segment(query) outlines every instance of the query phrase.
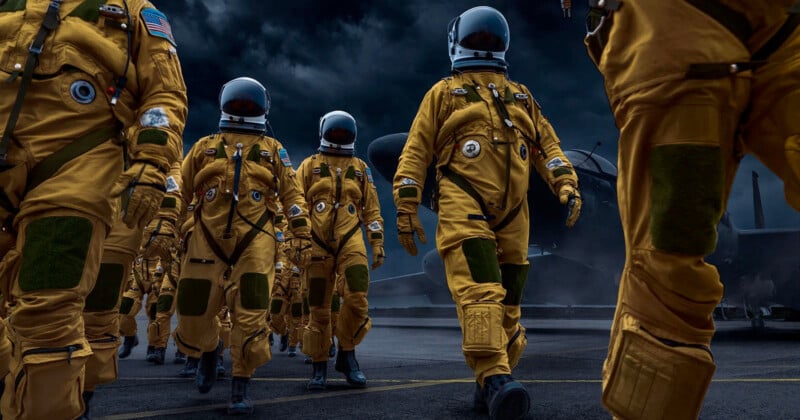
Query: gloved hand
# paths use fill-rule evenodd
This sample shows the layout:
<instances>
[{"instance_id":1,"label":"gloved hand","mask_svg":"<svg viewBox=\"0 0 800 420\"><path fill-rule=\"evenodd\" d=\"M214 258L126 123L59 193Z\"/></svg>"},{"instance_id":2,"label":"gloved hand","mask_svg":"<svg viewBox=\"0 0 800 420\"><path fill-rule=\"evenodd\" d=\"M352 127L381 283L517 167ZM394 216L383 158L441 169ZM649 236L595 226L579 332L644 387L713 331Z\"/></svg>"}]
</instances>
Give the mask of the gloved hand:
<instances>
[{"instance_id":1,"label":"gloved hand","mask_svg":"<svg viewBox=\"0 0 800 420\"><path fill-rule=\"evenodd\" d=\"M289 246L286 248L289 259L297 265L301 269L303 269L307 266L311 259L312 253L312 245L310 239L304 238L293 238L288 241Z\"/></svg>"},{"instance_id":2,"label":"gloved hand","mask_svg":"<svg viewBox=\"0 0 800 420\"><path fill-rule=\"evenodd\" d=\"M169 219L156 218L150 221L144 230L140 250L140 254L147 258L159 257L164 262L170 261L172 257L172 250L177 248L178 244L178 238L174 224Z\"/></svg>"},{"instance_id":3,"label":"gloved hand","mask_svg":"<svg viewBox=\"0 0 800 420\"><path fill-rule=\"evenodd\" d=\"M122 196L122 219L128 228L143 228L153 217L159 209L166 190L165 186L166 174L157 166L149 162L141 161L134 161L130 168L121 174L110 192L112 197Z\"/></svg>"},{"instance_id":4,"label":"gloved hand","mask_svg":"<svg viewBox=\"0 0 800 420\"><path fill-rule=\"evenodd\" d=\"M374 270L380 267L383 263L385 259L385 251L383 246L377 244L372 246L372 264L371 268Z\"/></svg>"},{"instance_id":5,"label":"gloved hand","mask_svg":"<svg viewBox=\"0 0 800 420\"><path fill-rule=\"evenodd\" d=\"M559 187L558 194L560 203L568 206L568 213L566 221L566 226L571 227L575 224L580 214L582 202L579 190L573 185L569 183L564 183Z\"/></svg>"},{"instance_id":6,"label":"gloved hand","mask_svg":"<svg viewBox=\"0 0 800 420\"><path fill-rule=\"evenodd\" d=\"M426 244L426 238L424 230L416 212L412 213L402 213L398 212L397 217L398 238L401 244L410 255L414 256L418 253L414 238L414 232L418 235L419 239L422 244Z\"/></svg>"}]
</instances>

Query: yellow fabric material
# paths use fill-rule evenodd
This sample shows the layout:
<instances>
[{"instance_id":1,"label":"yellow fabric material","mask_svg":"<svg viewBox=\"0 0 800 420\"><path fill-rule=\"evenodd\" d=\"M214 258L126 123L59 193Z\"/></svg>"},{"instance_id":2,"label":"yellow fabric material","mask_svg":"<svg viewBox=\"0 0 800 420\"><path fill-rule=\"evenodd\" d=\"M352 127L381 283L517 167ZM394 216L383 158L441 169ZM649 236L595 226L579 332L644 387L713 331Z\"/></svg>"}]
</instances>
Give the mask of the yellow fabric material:
<instances>
[{"instance_id":1,"label":"yellow fabric material","mask_svg":"<svg viewBox=\"0 0 800 420\"><path fill-rule=\"evenodd\" d=\"M143 305L147 314L150 306L156 304L158 299L158 294L162 285L163 275L163 269L158 259L146 259L139 257L135 262L132 269L138 273L131 275L128 287L123 294L123 298L128 298L134 301L131 311L127 314L120 314L120 334L123 336L133 336L137 334L137 326L136 317ZM144 296L147 295L146 301L143 303Z\"/></svg>"},{"instance_id":2,"label":"yellow fabric material","mask_svg":"<svg viewBox=\"0 0 800 420\"><path fill-rule=\"evenodd\" d=\"M338 276L344 278L347 268L359 265L369 267L363 232L365 227L368 234L372 232L383 234L383 224L377 192L373 182L369 181L368 168L364 161L356 157L326 155L319 153L306 158L298 168L298 177L310 209L312 228L317 237L325 243L326 247L322 247L316 240L312 242L312 262L307 266L308 278L325 278L325 290L315 292L322 295L322 305L311 304L309 321L306 330L322 334L322 342L331 342L331 301ZM343 350L352 350L361 342L371 327L371 321L368 316L367 291L352 291L345 286L342 296L343 300L336 330L336 335ZM328 346L303 348L303 352L312 357L314 361L328 360ZM372 245L382 246L382 239L369 239ZM351 237L344 236L354 229L358 229ZM338 203L336 199L337 188L341 190ZM330 176L325 175L326 169Z\"/></svg>"},{"instance_id":3,"label":"yellow fabric material","mask_svg":"<svg viewBox=\"0 0 800 420\"><path fill-rule=\"evenodd\" d=\"M508 340L503 329L492 328L501 323L504 315L504 308L501 303L477 301L462 306L462 328L463 332L462 349L464 353L474 357L484 357L491 356L502 351Z\"/></svg>"},{"instance_id":4,"label":"yellow fabric material","mask_svg":"<svg viewBox=\"0 0 800 420\"><path fill-rule=\"evenodd\" d=\"M745 45L710 17L684 2L666 3L655 0L642 0L626 3L604 24L611 24L608 44L596 61L603 77L616 123L620 130L617 190L619 206L627 250L607 359L603 369L604 393L611 393L610 384L632 390L634 379L613 369L633 357L621 336L629 325L637 325L653 336L683 345L708 347L715 329L711 313L722 297L723 287L716 268L704 262L704 255L687 255L659 250L652 243L651 230L660 228L652 225L650 198L652 193L650 160L654 147L676 145L698 145L718 148L722 157L723 190L719 200L724 211L740 159L744 153L752 153L783 180L786 199L794 208L800 210L800 184L797 142L800 126L797 110L800 105L800 64L796 54L800 41L800 31L796 30L769 58L767 63L755 70L710 80L684 79L689 64L745 62L784 22L789 1L752 3L740 0L723 0L746 15L755 33ZM649 418L652 409L669 405L668 395L683 385L669 385L667 391L649 396L640 416L625 412L617 405L605 404L614 415L630 418ZM671 355L659 351L653 358L653 363L669 362ZM704 399L706 387L692 389L692 398ZM696 188L705 188L704 179L697 179ZM674 31L674 22L681 22L681 31Z\"/></svg>"}]
</instances>

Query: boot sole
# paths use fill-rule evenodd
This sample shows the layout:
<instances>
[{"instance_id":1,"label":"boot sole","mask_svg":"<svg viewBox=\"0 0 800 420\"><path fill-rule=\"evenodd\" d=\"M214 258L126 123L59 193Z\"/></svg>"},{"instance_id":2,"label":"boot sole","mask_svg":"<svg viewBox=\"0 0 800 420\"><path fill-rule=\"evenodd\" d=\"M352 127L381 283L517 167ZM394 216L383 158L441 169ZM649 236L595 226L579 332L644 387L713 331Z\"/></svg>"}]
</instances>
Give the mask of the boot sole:
<instances>
[{"instance_id":1,"label":"boot sole","mask_svg":"<svg viewBox=\"0 0 800 420\"><path fill-rule=\"evenodd\" d=\"M516 420L523 419L528 413L530 409L530 397L525 388L520 383L509 383L495 396L490 405L490 420Z\"/></svg>"}]
</instances>

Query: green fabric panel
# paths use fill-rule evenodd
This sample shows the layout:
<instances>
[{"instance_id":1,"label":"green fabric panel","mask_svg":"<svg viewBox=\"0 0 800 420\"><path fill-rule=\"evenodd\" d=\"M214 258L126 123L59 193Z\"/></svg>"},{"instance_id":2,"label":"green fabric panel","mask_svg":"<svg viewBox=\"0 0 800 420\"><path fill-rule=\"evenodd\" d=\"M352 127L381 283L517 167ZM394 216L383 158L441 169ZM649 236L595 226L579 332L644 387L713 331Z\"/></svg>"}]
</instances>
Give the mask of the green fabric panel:
<instances>
[{"instance_id":1,"label":"green fabric panel","mask_svg":"<svg viewBox=\"0 0 800 420\"><path fill-rule=\"evenodd\" d=\"M369 284L369 274L367 266L363 265L354 265L345 269L345 277L350 291L355 292L366 292Z\"/></svg>"},{"instance_id":2,"label":"green fabric panel","mask_svg":"<svg viewBox=\"0 0 800 420\"><path fill-rule=\"evenodd\" d=\"M156 129L145 129L140 132L137 140L137 144L150 144L165 145L167 144L168 136L166 132Z\"/></svg>"},{"instance_id":3,"label":"green fabric panel","mask_svg":"<svg viewBox=\"0 0 800 420\"><path fill-rule=\"evenodd\" d=\"M119 308L119 313L123 315L129 315L132 309L134 302L135 301L131 298L127 297L123 297L121 301L120 310Z\"/></svg>"},{"instance_id":4,"label":"green fabric panel","mask_svg":"<svg viewBox=\"0 0 800 420\"><path fill-rule=\"evenodd\" d=\"M309 278L308 281L308 305L316 307L321 306L323 302L327 284L327 279L319 277L320 278Z\"/></svg>"},{"instance_id":5,"label":"green fabric panel","mask_svg":"<svg viewBox=\"0 0 800 420\"><path fill-rule=\"evenodd\" d=\"M341 299L339 294L335 292L332 296L331 305L331 312L339 312L341 307Z\"/></svg>"},{"instance_id":6,"label":"green fabric panel","mask_svg":"<svg viewBox=\"0 0 800 420\"><path fill-rule=\"evenodd\" d=\"M84 312L95 312L113 309L119 296L120 289L123 278L123 272L124 268L119 264L111 264L101 263L95 285L86 298L84 308Z\"/></svg>"},{"instance_id":7,"label":"green fabric panel","mask_svg":"<svg viewBox=\"0 0 800 420\"><path fill-rule=\"evenodd\" d=\"M174 197L164 197L161 204L161 208L175 208L177 205L177 199Z\"/></svg>"},{"instance_id":8,"label":"green fabric panel","mask_svg":"<svg viewBox=\"0 0 800 420\"><path fill-rule=\"evenodd\" d=\"M261 158L260 155L260 145L256 144L249 150L246 160L248 160L259 163Z\"/></svg>"},{"instance_id":9,"label":"green fabric panel","mask_svg":"<svg viewBox=\"0 0 800 420\"><path fill-rule=\"evenodd\" d=\"M217 147L216 150L215 158L219 159L220 158L227 158L227 154L226 154L224 142L220 142Z\"/></svg>"},{"instance_id":10,"label":"green fabric panel","mask_svg":"<svg viewBox=\"0 0 800 420\"><path fill-rule=\"evenodd\" d=\"M148 315L150 320L153 321L156 319L157 311L158 306L157 303L154 303L149 305L148 310Z\"/></svg>"},{"instance_id":11,"label":"green fabric panel","mask_svg":"<svg viewBox=\"0 0 800 420\"><path fill-rule=\"evenodd\" d=\"M350 179L355 179L355 170L353 166L349 166L345 174L345 178Z\"/></svg>"},{"instance_id":12,"label":"green fabric panel","mask_svg":"<svg viewBox=\"0 0 800 420\"><path fill-rule=\"evenodd\" d=\"M511 87L506 87L504 94L504 102L507 103L513 103L515 102L515 98L513 93L510 88Z\"/></svg>"},{"instance_id":13,"label":"green fabric panel","mask_svg":"<svg viewBox=\"0 0 800 420\"><path fill-rule=\"evenodd\" d=\"M281 311L283 303L283 300L279 299L273 299L270 304L270 313L275 314L279 314Z\"/></svg>"},{"instance_id":14,"label":"green fabric panel","mask_svg":"<svg viewBox=\"0 0 800 420\"><path fill-rule=\"evenodd\" d=\"M262 273L252 273L244 273L241 277L240 282L240 297L242 306L246 309L259 310L263 310L268 308L269 300L269 286L267 276Z\"/></svg>"},{"instance_id":15,"label":"green fabric panel","mask_svg":"<svg viewBox=\"0 0 800 420\"><path fill-rule=\"evenodd\" d=\"M124 266L121 264L101 263L96 283L94 288L86 298L84 312L96 312L113 310L117 303L124 278Z\"/></svg>"},{"instance_id":16,"label":"green fabric panel","mask_svg":"<svg viewBox=\"0 0 800 420\"><path fill-rule=\"evenodd\" d=\"M275 224L279 224L283 222L284 218L284 216L282 215L276 215L274 221Z\"/></svg>"},{"instance_id":17,"label":"green fabric panel","mask_svg":"<svg viewBox=\"0 0 800 420\"><path fill-rule=\"evenodd\" d=\"M14 11L25 10L26 4L26 0L7 0L7 2L0 7L0 12L9 12Z\"/></svg>"},{"instance_id":18,"label":"green fabric panel","mask_svg":"<svg viewBox=\"0 0 800 420\"><path fill-rule=\"evenodd\" d=\"M212 284L210 280L206 279L184 278L179 281L177 296L177 307L179 315L188 316L201 316L206 312Z\"/></svg>"},{"instance_id":19,"label":"green fabric panel","mask_svg":"<svg viewBox=\"0 0 800 420\"><path fill-rule=\"evenodd\" d=\"M560 167L555 169L552 173L554 177L558 177L564 175L570 175L574 172L568 168L564 167Z\"/></svg>"},{"instance_id":20,"label":"green fabric panel","mask_svg":"<svg viewBox=\"0 0 800 420\"><path fill-rule=\"evenodd\" d=\"M479 238L471 238L466 240L462 244L462 250L466 258L467 262L473 281L478 283L501 282L500 272L496 250L496 243L491 240Z\"/></svg>"},{"instance_id":21,"label":"green fabric panel","mask_svg":"<svg viewBox=\"0 0 800 420\"><path fill-rule=\"evenodd\" d=\"M379 232L371 232L370 235L370 239L381 239L383 238L383 234Z\"/></svg>"},{"instance_id":22,"label":"green fabric panel","mask_svg":"<svg viewBox=\"0 0 800 420\"><path fill-rule=\"evenodd\" d=\"M99 6L107 2L104 0L85 0L73 11L68 15L78 17L88 22L92 22L94 23L98 22L100 16L99 11Z\"/></svg>"},{"instance_id":23,"label":"green fabric panel","mask_svg":"<svg viewBox=\"0 0 800 420\"><path fill-rule=\"evenodd\" d=\"M522 299L524 287L527 280L527 276L529 271L530 265L504 264L500 265L503 286L506 290L506 295L503 301L503 305L520 305Z\"/></svg>"},{"instance_id":24,"label":"green fabric panel","mask_svg":"<svg viewBox=\"0 0 800 420\"><path fill-rule=\"evenodd\" d=\"M308 220L304 217L302 218L298 218L291 220L290 224L291 228L303 227L308 225Z\"/></svg>"},{"instance_id":25,"label":"green fabric panel","mask_svg":"<svg viewBox=\"0 0 800 420\"><path fill-rule=\"evenodd\" d=\"M167 294L159 296L157 303L157 311L162 313L169 312L172 306L174 300L174 296Z\"/></svg>"},{"instance_id":26,"label":"green fabric panel","mask_svg":"<svg viewBox=\"0 0 800 420\"><path fill-rule=\"evenodd\" d=\"M417 192L419 190L415 187L401 187L398 191L398 197L401 198L406 198L410 197L417 198Z\"/></svg>"},{"instance_id":27,"label":"green fabric panel","mask_svg":"<svg viewBox=\"0 0 800 420\"><path fill-rule=\"evenodd\" d=\"M464 83L463 88L468 91L465 97L468 103L469 102L478 102L482 101L482 99L477 91L473 86Z\"/></svg>"},{"instance_id":28,"label":"green fabric panel","mask_svg":"<svg viewBox=\"0 0 800 420\"><path fill-rule=\"evenodd\" d=\"M302 313L305 315L309 315L310 313L310 307L308 301L308 299L304 299L302 303Z\"/></svg>"},{"instance_id":29,"label":"green fabric panel","mask_svg":"<svg viewBox=\"0 0 800 420\"><path fill-rule=\"evenodd\" d=\"M296 318L302 316L303 312L303 304L301 303L295 303L291 304L291 315Z\"/></svg>"},{"instance_id":30,"label":"green fabric panel","mask_svg":"<svg viewBox=\"0 0 800 420\"><path fill-rule=\"evenodd\" d=\"M49 289L72 289L80 284L92 234L92 225L90 221L84 218L72 216L55 216L42 218L31 222L27 229L22 254L22 262L19 275L19 286L24 292Z\"/></svg>"},{"instance_id":31,"label":"green fabric panel","mask_svg":"<svg viewBox=\"0 0 800 420\"><path fill-rule=\"evenodd\" d=\"M323 177L330 177L331 175L330 169L329 169L328 165L324 164L321 164L320 167L320 176Z\"/></svg>"},{"instance_id":32,"label":"green fabric panel","mask_svg":"<svg viewBox=\"0 0 800 420\"><path fill-rule=\"evenodd\" d=\"M694 145L667 145L654 148L649 159L652 180L650 230L653 245L658 249L666 251L692 255L707 255L715 249L717 237L716 227L722 214L723 204L722 196L723 184L722 156L719 147Z\"/></svg>"}]
</instances>

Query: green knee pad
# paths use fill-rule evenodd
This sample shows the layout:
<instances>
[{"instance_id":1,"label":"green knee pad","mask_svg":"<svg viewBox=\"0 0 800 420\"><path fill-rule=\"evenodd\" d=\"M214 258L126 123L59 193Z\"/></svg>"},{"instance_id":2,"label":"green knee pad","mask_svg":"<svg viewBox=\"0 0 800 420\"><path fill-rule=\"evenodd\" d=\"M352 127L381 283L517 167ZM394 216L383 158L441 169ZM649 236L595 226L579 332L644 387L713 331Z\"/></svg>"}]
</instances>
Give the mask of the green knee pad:
<instances>
[{"instance_id":1,"label":"green knee pad","mask_svg":"<svg viewBox=\"0 0 800 420\"><path fill-rule=\"evenodd\" d=\"M308 286L309 290L308 295L308 302L309 306L321 306L323 303L327 285L327 279L322 277L314 277L308 279Z\"/></svg>"},{"instance_id":2,"label":"green knee pad","mask_svg":"<svg viewBox=\"0 0 800 420\"><path fill-rule=\"evenodd\" d=\"M349 290L352 292L365 292L368 290L369 280L369 274L367 266L363 265L356 265L345 268L345 276Z\"/></svg>"},{"instance_id":3,"label":"green knee pad","mask_svg":"<svg viewBox=\"0 0 800 420\"><path fill-rule=\"evenodd\" d=\"M257 310L264 310L268 308L269 298L269 286L267 276L261 273L245 273L241 276L240 283L240 296L242 307L246 309Z\"/></svg>"},{"instance_id":4,"label":"green knee pad","mask_svg":"<svg viewBox=\"0 0 800 420\"><path fill-rule=\"evenodd\" d=\"M134 304L134 299L127 297L123 297L121 301L120 310L119 308L119 313L123 315L129 315L131 311Z\"/></svg>"},{"instance_id":5,"label":"green knee pad","mask_svg":"<svg viewBox=\"0 0 800 420\"><path fill-rule=\"evenodd\" d=\"M522 299L524 286L527 280L528 271L530 266L527 264L523 265L513 264L500 264L502 282L503 286L506 290L506 295L503 301L503 305L520 305Z\"/></svg>"},{"instance_id":6,"label":"green knee pad","mask_svg":"<svg viewBox=\"0 0 800 420\"><path fill-rule=\"evenodd\" d=\"M162 295L158 297L157 306L157 311L162 313L167 312L171 310L174 298L172 295Z\"/></svg>"},{"instance_id":7,"label":"green knee pad","mask_svg":"<svg viewBox=\"0 0 800 420\"><path fill-rule=\"evenodd\" d=\"M206 312L212 284L210 280L206 279L184 278L179 281L178 288L178 303L177 301L178 314L186 316L201 316Z\"/></svg>"},{"instance_id":8,"label":"green knee pad","mask_svg":"<svg viewBox=\"0 0 800 420\"><path fill-rule=\"evenodd\" d=\"M334 293L332 297L331 306L331 311L334 312L339 312L340 310L341 305L341 301L340 297L338 293Z\"/></svg>"},{"instance_id":9,"label":"green knee pad","mask_svg":"<svg viewBox=\"0 0 800 420\"><path fill-rule=\"evenodd\" d=\"M466 259L473 281L478 283L501 282L500 271L497 255L496 243L491 240L480 238L472 238L465 240L462 244L462 250Z\"/></svg>"},{"instance_id":10,"label":"green knee pad","mask_svg":"<svg viewBox=\"0 0 800 420\"><path fill-rule=\"evenodd\" d=\"M148 310L148 315L150 320L153 321L156 319L157 311L158 306L157 303L154 303L149 305Z\"/></svg>"},{"instance_id":11,"label":"green knee pad","mask_svg":"<svg viewBox=\"0 0 800 420\"><path fill-rule=\"evenodd\" d=\"M53 216L34 220L28 225L22 252L22 260L19 276L19 287L26 292L50 289L70 289L79 285L81 280L92 236L92 224L88 219L72 216Z\"/></svg>"},{"instance_id":12,"label":"green knee pad","mask_svg":"<svg viewBox=\"0 0 800 420\"><path fill-rule=\"evenodd\" d=\"M112 310L118 302L124 277L124 266L121 264L102 263L100 267L96 284L86 299L84 310L86 312L96 312Z\"/></svg>"},{"instance_id":13,"label":"green knee pad","mask_svg":"<svg viewBox=\"0 0 800 420\"><path fill-rule=\"evenodd\" d=\"M281 311L283 303L283 300L279 299L274 299L271 301L270 308L270 313L273 314L279 314Z\"/></svg>"},{"instance_id":14,"label":"green knee pad","mask_svg":"<svg viewBox=\"0 0 800 420\"><path fill-rule=\"evenodd\" d=\"M302 316L302 304L300 303L294 303L292 304L291 305L291 315L296 318Z\"/></svg>"}]
</instances>

